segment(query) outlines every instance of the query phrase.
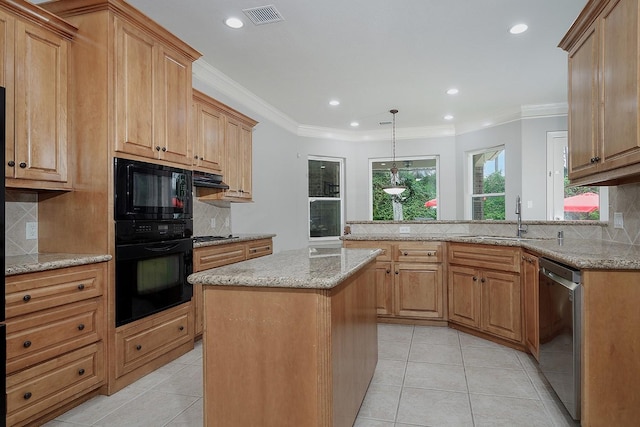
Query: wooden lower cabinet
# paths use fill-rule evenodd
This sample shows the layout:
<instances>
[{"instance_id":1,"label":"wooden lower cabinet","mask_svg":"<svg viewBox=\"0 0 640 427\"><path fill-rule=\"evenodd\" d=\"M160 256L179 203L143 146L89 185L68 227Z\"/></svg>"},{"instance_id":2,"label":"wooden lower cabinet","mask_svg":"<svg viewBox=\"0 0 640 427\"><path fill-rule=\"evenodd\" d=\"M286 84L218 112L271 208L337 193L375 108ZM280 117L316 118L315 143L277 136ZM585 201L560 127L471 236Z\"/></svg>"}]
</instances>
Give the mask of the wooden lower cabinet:
<instances>
[{"instance_id":1,"label":"wooden lower cabinet","mask_svg":"<svg viewBox=\"0 0 640 427\"><path fill-rule=\"evenodd\" d=\"M105 377L103 349L102 342L98 342L65 354L58 357L8 376L6 380L7 390L7 425L11 426L34 425L33 421L37 419L52 408L61 406L96 388L103 382Z\"/></svg>"},{"instance_id":2,"label":"wooden lower cabinet","mask_svg":"<svg viewBox=\"0 0 640 427\"><path fill-rule=\"evenodd\" d=\"M375 271L375 287L377 312L380 319L400 319L446 320L446 297L444 276L442 263L444 246L441 242L425 241L344 241L344 248L378 248L384 251L376 260Z\"/></svg>"},{"instance_id":3,"label":"wooden lower cabinet","mask_svg":"<svg viewBox=\"0 0 640 427\"><path fill-rule=\"evenodd\" d=\"M103 295L107 274L107 262L11 276L6 277L6 303L7 357L6 361L7 407L7 426L40 425L49 418L51 413L88 395L106 383L104 339L106 328L105 303Z\"/></svg>"},{"instance_id":4,"label":"wooden lower cabinet","mask_svg":"<svg viewBox=\"0 0 640 427\"><path fill-rule=\"evenodd\" d=\"M150 316L139 321L128 324L116 329L115 349L116 353L116 379L123 376L149 364L153 361L170 355L171 351L187 346L187 351L193 348L194 332L193 316L191 303L186 303L172 309L166 310L155 316Z\"/></svg>"},{"instance_id":5,"label":"wooden lower cabinet","mask_svg":"<svg viewBox=\"0 0 640 427\"><path fill-rule=\"evenodd\" d=\"M196 272L231 264L242 261L268 255L273 253L273 245L272 238L267 238L240 242L228 243L202 247L193 249L193 271ZM203 331L203 290L201 284L195 284L193 290L193 297L192 301L194 310L195 334L197 336L201 335Z\"/></svg>"},{"instance_id":6,"label":"wooden lower cabinet","mask_svg":"<svg viewBox=\"0 0 640 427\"><path fill-rule=\"evenodd\" d=\"M527 350L538 360L539 356L539 271L538 256L528 252L524 252L522 256L521 278L523 290L524 326L524 339Z\"/></svg>"},{"instance_id":7,"label":"wooden lower cabinet","mask_svg":"<svg viewBox=\"0 0 640 427\"><path fill-rule=\"evenodd\" d=\"M523 336L522 331L522 299L520 279L520 248L503 248L481 245L450 243L448 253L449 260L448 279L448 287L449 321L483 332L521 344Z\"/></svg>"}]
</instances>

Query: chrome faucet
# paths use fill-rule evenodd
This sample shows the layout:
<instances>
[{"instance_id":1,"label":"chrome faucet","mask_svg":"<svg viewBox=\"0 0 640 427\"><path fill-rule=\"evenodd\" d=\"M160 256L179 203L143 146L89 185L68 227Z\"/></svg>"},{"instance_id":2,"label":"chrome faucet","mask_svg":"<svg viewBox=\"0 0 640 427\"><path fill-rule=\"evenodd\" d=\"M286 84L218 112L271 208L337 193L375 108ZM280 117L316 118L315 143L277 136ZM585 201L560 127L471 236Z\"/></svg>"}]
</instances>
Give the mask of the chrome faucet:
<instances>
[{"instance_id":1,"label":"chrome faucet","mask_svg":"<svg viewBox=\"0 0 640 427\"><path fill-rule=\"evenodd\" d=\"M521 207L521 199L520 195L518 195L516 201L516 208L515 212L517 216L517 237L520 238L522 237L522 234L527 232L527 226L522 224Z\"/></svg>"}]
</instances>

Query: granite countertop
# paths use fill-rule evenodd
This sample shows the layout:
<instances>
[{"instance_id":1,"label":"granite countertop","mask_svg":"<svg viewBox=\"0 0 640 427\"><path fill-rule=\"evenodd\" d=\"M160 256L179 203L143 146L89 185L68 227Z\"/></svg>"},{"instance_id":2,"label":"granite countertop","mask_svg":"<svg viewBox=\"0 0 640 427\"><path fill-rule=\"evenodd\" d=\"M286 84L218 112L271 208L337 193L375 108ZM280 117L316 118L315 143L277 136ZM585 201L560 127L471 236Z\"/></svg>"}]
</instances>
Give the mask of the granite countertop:
<instances>
[{"instance_id":1,"label":"granite countertop","mask_svg":"<svg viewBox=\"0 0 640 427\"><path fill-rule=\"evenodd\" d=\"M196 284L226 286L272 287L283 288L330 289L354 274L379 255L382 251L378 249L313 248L305 248L297 250L286 251L192 274L188 278L189 283Z\"/></svg>"},{"instance_id":2,"label":"granite countertop","mask_svg":"<svg viewBox=\"0 0 640 427\"><path fill-rule=\"evenodd\" d=\"M264 239L272 238L276 236L276 234L234 234L233 238L210 241L206 242L202 242L194 243L194 249L197 248L218 245L230 244L233 243L250 241ZM198 237L197 235L192 237Z\"/></svg>"},{"instance_id":3,"label":"granite countertop","mask_svg":"<svg viewBox=\"0 0 640 427\"><path fill-rule=\"evenodd\" d=\"M49 270L68 267L98 263L108 261L112 259L112 255L78 254L56 253L40 253L38 254L33 254L5 257L5 276L7 276Z\"/></svg>"},{"instance_id":4,"label":"granite countertop","mask_svg":"<svg viewBox=\"0 0 640 427\"><path fill-rule=\"evenodd\" d=\"M526 238L520 239L512 238L462 235L452 234L364 234L360 235L346 235L341 239L346 240L364 241L375 240L402 241L441 241L495 245L504 246L521 247L580 269L609 269L632 270L640 269L640 246L606 241L602 240L541 238Z\"/></svg>"}]
</instances>

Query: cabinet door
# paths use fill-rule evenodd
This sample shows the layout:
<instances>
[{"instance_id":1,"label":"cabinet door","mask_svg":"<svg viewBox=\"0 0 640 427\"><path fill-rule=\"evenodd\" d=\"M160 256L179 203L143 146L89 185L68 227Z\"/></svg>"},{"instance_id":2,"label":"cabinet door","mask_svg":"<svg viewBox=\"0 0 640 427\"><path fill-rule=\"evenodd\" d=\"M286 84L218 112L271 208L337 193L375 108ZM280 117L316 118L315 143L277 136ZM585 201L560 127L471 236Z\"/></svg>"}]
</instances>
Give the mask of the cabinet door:
<instances>
[{"instance_id":1,"label":"cabinet door","mask_svg":"<svg viewBox=\"0 0 640 427\"><path fill-rule=\"evenodd\" d=\"M449 317L450 321L477 328L480 326L480 290L479 275L478 271L472 268L457 266L449 266L448 281L448 295Z\"/></svg>"},{"instance_id":2,"label":"cabinet door","mask_svg":"<svg viewBox=\"0 0 640 427\"><path fill-rule=\"evenodd\" d=\"M203 330L204 319L203 306L203 285L199 284L193 284L193 296L192 301L194 309L194 334L196 337L202 334Z\"/></svg>"},{"instance_id":3,"label":"cabinet door","mask_svg":"<svg viewBox=\"0 0 640 427\"><path fill-rule=\"evenodd\" d=\"M166 48L159 48L159 60L155 71L158 77L155 110L155 139L160 147L160 158L176 163L191 165L191 147L189 135L192 81L191 74L191 61L187 58Z\"/></svg>"},{"instance_id":4,"label":"cabinet door","mask_svg":"<svg viewBox=\"0 0 640 427\"><path fill-rule=\"evenodd\" d=\"M5 87L5 101L7 106L14 106L14 46L15 42L14 31L15 20L0 9L0 85ZM6 144L5 153L5 176L9 177L13 176L15 166L10 168L7 163L15 158L14 147L14 108L5 108L5 118L6 122L5 137Z\"/></svg>"},{"instance_id":5,"label":"cabinet door","mask_svg":"<svg viewBox=\"0 0 640 427\"><path fill-rule=\"evenodd\" d=\"M611 1L603 13L600 23L601 59L601 83L602 105L601 110L603 130L603 168L607 170L635 163L640 162L640 142L638 138L638 108L639 96L638 91L639 35L638 0L618 0Z\"/></svg>"},{"instance_id":6,"label":"cabinet door","mask_svg":"<svg viewBox=\"0 0 640 427\"><path fill-rule=\"evenodd\" d=\"M391 262L376 262L375 269L375 284L376 306L378 315L387 316L393 315L393 280L391 268Z\"/></svg>"},{"instance_id":7,"label":"cabinet door","mask_svg":"<svg viewBox=\"0 0 640 427\"><path fill-rule=\"evenodd\" d=\"M120 19L116 19L116 50L115 54L116 68L116 145L115 150L150 158L156 158L161 148L159 142L154 139L154 111L155 97L154 88L155 84L154 63L158 57L157 48L153 39Z\"/></svg>"},{"instance_id":8,"label":"cabinet door","mask_svg":"<svg viewBox=\"0 0 640 427\"><path fill-rule=\"evenodd\" d=\"M482 321L481 325L482 329L495 335L517 341L521 341L522 337L521 300L520 275L516 274L491 271L482 271L480 280L482 291L481 299Z\"/></svg>"},{"instance_id":9,"label":"cabinet door","mask_svg":"<svg viewBox=\"0 0 640 427\"><path fill-rule=\"evenodd\" d=\"M427 318L443 318L444 314L443 305L444 305L442 264L410 263L399 263L395 265L396 294L397 308L396 313L400 316L405 316Z\"/></svg>"},{"instance_id":10,"label":"cabinet door","mask_svg":"<svg viewBox=\"0 0 640 427\"><path fill-rule=\"evenodd\" d=\"M240 197L241 183L241 172L238 167L239 159L241 155L240 144L241 140L240 129L241 124L230 118L227 117L225 127L225 157L223 167L223 174L225 182L229 185L229 189L224 191L226 195L232 197Z\"/></svg>"},{"instance_id":11,"label":"cabinet door","mask_svg":"<svg viewBox=\"0 0 640 427\"><path fill-rule=\"evenodd\" d=\"M596 158L599 150L598 121L599 98L598 89L598 43L597 28L595 23L582 37L574 49L569 52L569 138L569 178L574 179L594 172L597 165Z\"/></svg>"},{"instance_id":12,"label":"cabinet door","mask_svg":"<svg viewBox=\"0 0 640 427\"><path fill-rule=\"evenodd\" d=\"M67 136L68 50L68 41L35 25L15 20L15 152L13 158L6 159L15 161L15 168L6 176L24 179L63 182L67 181ZM14 141L7 140L9 145Z\"/></svg>"},{"instance_id":13,"label":"cabinet door","mask_svg":"<svg viewBox=\"0 0 640 427\"><path fill-rule=\"evenodd\" d=\"M224 153L224 116L220 111L203 104L194 103L195 126L194 163L199 169L204 169L219 173L221 169L222 157ZM225 181L228 179L224 177Z\"/></svg>"},{"instance_id":14,"label":"cabinet door","mask_svg":"<svg viewBox=\"0 0 640 427\"><path fill-rule=\"evenodd\" d=\"M240 171L240 197L251 200L252 198L252 128L242 125L240 127L240 138L239 149L240 155L238 161L238 167Z\"/></svg>"},{"instance_id":15,"label":"cabinet door","mask_svg":"<svg viewBox=\"0 0 640 427\"><path fill-rule=\"evenodd\" d=\"M539 355L539 323L538 318L539 314L538 287L538 274L539 266L537 257L531 254L525 253L522 259L522 274L521 279L523 287L524 299L523 306L524 310L525 332L525 346L538 361Z\"/></svg>"}]
</instances>

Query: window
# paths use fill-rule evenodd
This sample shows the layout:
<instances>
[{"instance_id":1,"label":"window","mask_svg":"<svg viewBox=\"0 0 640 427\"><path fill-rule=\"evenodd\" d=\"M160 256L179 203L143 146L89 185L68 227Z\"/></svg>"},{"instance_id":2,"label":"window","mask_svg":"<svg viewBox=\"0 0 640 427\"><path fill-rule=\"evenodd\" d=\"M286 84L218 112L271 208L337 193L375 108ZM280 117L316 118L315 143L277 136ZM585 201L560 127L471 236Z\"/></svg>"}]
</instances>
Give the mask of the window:
<instances>
[{"instance_id":1,"label":"window","mask_svg":"<svg viewBox=\"0 0 640 427\"><path fill-rule=\"evenodd\" d=\"M471 220L505 220L505 151L503 146L501 146L477 152L468 153L471 196Z\"/></svg>"},{"instance_id":2,"label":"window","mask_svg":"<svg viewBox=\"0 0 640 427\"><path fill-rule=\"evenodd\" d=\"M341 236L341 228L343 221L343 194L342 189L343 163L342 159L315 157L310 156L308 161L309 227L309 239L320 240L334 239Z\"/></svg>"},{"instance_id":3,"label":"window","mask_svg":"<svg viewBox=\"0 0 640 427\"><path fill-rule=\"evenodd\" d=\"M396 159L400 184L408 188L398 196L392 196L384 192L383 188L391 184L391 171L392 163L391 159L370 159L371 205L370 215L373 220L422 220L438 218L438 192L439 160L437 156L414 158L402 158Z\"/></svg>"}]
</instances>

